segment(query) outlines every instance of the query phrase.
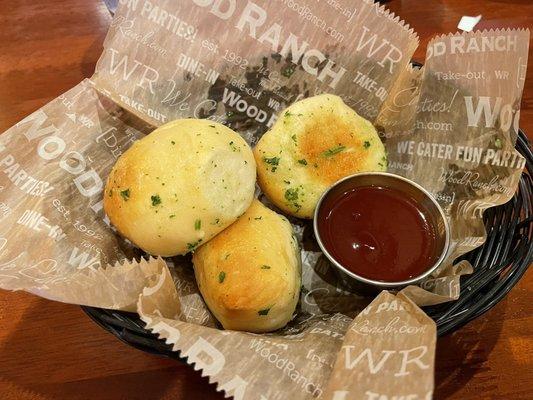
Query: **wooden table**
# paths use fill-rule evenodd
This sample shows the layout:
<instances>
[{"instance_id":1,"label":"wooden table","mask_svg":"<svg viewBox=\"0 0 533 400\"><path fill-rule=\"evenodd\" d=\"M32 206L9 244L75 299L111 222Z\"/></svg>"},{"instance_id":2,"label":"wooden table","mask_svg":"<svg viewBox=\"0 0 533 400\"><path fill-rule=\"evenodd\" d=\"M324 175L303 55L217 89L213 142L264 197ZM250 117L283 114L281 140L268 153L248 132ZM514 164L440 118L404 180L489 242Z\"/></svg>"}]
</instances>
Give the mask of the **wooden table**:
<instances>
[{"instance_id":1,"label":"wooden table","mask_svg":"<svg viewBox=\"0 0 533 400\"><path fill-rule=\"evenodd\" d=\"M77 399L112 400L161 399L223 399L208 383L187 366L140 352L123 344L89 320L78 306L51 302L27 294L0 291L0 399L64 400ZM102 2L97 0L0 0L0 133L79 82L82 78L91 76L111 18ZM437 350L435 399L533 399L533 343L532 338L533 316L533 273L529 272L507 297L491 311L459 331L439 340ZM393 0L388 5L412 25L422 38L415 59L423 61L427 41L434 34L455 31L461 15L484 15L479 27L533 27L533 3L529 0L452 0ZM533 130L533 69L530 64L522 105L521 126L532 138Z\"/></svg>"}]
</instances>

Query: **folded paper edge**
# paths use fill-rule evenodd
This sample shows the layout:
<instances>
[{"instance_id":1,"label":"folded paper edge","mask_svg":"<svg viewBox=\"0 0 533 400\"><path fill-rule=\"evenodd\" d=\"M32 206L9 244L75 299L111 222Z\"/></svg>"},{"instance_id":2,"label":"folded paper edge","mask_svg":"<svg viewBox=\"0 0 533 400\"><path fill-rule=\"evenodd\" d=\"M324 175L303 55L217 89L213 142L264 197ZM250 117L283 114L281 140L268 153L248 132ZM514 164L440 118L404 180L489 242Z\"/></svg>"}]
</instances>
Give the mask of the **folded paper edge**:
<instances>
[{"instance_id":1,"label":"folded paper edge","mask_svg":"<svg viewBox=\"0 0 533 400\"><path fill-rule=\"evenodd\" d=\"M234 397L221 387L222 383L214 377L205 373L204 368L200 367L196 361L191 361L190 356L184 355L181 348L180 349L176 343L173 343L170 336L165 336L164 331L158 329L152 318L142 311L142 303L143 297L152 295L156 293L158 289L162 287L165 277L164 271L163 271L153 285L144 288L137 301L137 312L140 318L146 325L145 329L149 331L160 340L164 341L164 343L172 347L172 352L177 353L178 358L194 369L192 370L199 372L202 378L207 378L209 385L215 385L216 392L222 393L225 399L226 398ZM160 316L160 318L166 318L161 316ZM212 328L205 327L205 328L212 329ZM187 323L182 321L178 322Z\"/></svg>"},{"instance_id":2,"label":"folded paper edge","mask_svg":"<svg viewBox=\"0 0 533 400\"><path fill-rule=\"evenodd\" d=\"M526 33L529 39L530 33L530 28L518 28L487 28L480 30L468 31L458 31L445 33L436 35L431 38L428 43L428 47L437 41L446 39L452 37L461 36L468 37L472 37L480 35L492 34L519 33Z\"/></svg>"},{"instance_id":3,"label":"folded paper edge","mask_svg":"<svg viewBox=\"0 0 533 400\"><path fill-rule=\"evenodd\" d=\"M417 48L420 41L419 37L416 31L404 20L398 15L397 15L392 11L386 7L386 5L378 3L377 1L371 0L364 0L364 2L373 7L375 7L375 10L378 15L382 15L391 21L398 25L407 32L412 40L416 40Z\"/></svg>"}]
</instances>

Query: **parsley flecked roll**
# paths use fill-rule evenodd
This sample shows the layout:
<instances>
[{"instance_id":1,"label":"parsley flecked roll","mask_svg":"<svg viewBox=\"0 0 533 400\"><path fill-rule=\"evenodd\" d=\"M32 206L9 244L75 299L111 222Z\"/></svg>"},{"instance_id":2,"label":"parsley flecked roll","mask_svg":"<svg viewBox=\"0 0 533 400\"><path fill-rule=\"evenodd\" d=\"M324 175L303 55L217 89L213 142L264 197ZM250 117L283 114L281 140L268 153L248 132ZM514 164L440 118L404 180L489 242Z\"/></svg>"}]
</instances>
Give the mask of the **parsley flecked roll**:
<instances>
[{"instance_id":1,"label":"parsley flecked roll","mask_svg":"<svg viewBox=\"0 0 533 400\"><path fill-rule=\"evenodd\" d=\"M263 191L277 207L294 216L304 218L312 218L317 202L324 191L335 182L344 177L358 172L375 171L386 171L387 167L386 151L373 125L345 104L339 96L324 94L305 99L295 103L282 112L274 125L259 141L254 150L254 154L258 168L258 182Z\"/></svg>"},{"instance_id":2,"label":"parsley flecked roll","mask_svg":"<svg viewBox=\"0 0 533 400\"><path fill-rule=\"evenodd\" d=\"M286 218L269 209L255 199L249 209L237 221L195 252L193 256L194 271L200 291L210 310L226 329L254 332L268 332L284 327L291 318L298 302L301 282L301 261L299 249L292 227Z\"/></svg>"},{"instance_id":3,"label":"parsley flecked roll","mask_svg":"<svg viewBox=\"0 0 533 400\"><path fill-rule=\"evenodd\" d=\"M231 224L246 211L253 199L256 176L256 167L251 148L236 132L221 124L209 120L183 119L165 124L132 145L117 161L108 178L104 194L104 208L111 222L123 236L151 255L172 256L186 253L206 242Z\"/></svg>"}]
</instances>

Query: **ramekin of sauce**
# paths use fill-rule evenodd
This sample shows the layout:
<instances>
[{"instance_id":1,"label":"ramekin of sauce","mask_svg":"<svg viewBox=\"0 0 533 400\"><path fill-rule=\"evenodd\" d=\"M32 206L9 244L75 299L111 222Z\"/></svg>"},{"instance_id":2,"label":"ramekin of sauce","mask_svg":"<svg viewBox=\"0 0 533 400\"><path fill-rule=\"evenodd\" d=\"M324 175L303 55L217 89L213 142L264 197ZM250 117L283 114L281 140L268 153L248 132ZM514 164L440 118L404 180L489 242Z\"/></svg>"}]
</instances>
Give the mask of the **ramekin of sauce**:
<instances>
[{"instance_id":1,"label":"ramekin of sauce","mask_svg":"<svg viewBox=\"0 0 533 400\"><path fill-rule=\"evenodd\" d=\"M419 185L403 177L389 173L372 172L357 174L344 178L334 184L323 194L316 207L314 218L314 231L319 245L323 252L336 268L344 281L349 287L362 288L382 288L395 289L416 283L427 277L442 263L448 249L450 237L449 227L443 210L433 197Z\"/></svg>"}]
</instances>

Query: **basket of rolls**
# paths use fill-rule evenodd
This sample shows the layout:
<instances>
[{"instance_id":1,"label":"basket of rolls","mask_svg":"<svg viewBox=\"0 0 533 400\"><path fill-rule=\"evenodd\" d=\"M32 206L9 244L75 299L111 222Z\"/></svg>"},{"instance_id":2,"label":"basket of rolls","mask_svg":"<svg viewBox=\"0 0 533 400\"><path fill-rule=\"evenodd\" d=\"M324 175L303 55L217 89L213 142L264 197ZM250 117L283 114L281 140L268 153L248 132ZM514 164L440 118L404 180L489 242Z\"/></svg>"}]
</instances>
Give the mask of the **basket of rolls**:
<instances>
[{"instance_id":1,"label":"basket of rolls","mask_svg":"<svg viewBox=\"0 0 533 400\"><path fill-rule=\"evenodd\" d=\"M496 305L525 273L533 256L532 187L533 153L518 123L529 41L528 29L507 29L440 35L429 41L424 66L410 64L419 40L414 30L382 6L368 1L344 2L260 2L212 1L174 2L158 1L120 1L94 75L16 124L0 137L0 288L27 291L45 298L79 305L99 325L136 349L185 361L226 394L237 399L432 399L437 336L456 330Z\"/></svg>"}]
</instances>

